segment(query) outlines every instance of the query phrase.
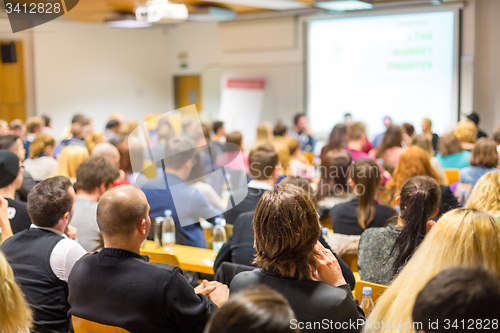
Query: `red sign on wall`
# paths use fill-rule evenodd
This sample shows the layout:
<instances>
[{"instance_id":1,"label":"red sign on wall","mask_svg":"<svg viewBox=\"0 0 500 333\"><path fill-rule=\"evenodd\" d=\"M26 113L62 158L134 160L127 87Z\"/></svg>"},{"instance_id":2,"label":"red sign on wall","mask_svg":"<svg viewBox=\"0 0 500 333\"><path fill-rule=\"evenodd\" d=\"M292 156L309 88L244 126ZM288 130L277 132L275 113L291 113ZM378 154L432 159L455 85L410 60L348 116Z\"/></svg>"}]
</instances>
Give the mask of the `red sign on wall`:
<instances>
[{"instance_id":1,"label":"red sign on wall","mask_svg":"<svg viewBox=\"0 0 500 333\"><path fill-rule=\"evenodd\" d=\"M231 88L250 89L258 89L263 90L265 86L265 80L261 79L228 79L227 82L227 88Z\"/></svg>"}]
</instances>

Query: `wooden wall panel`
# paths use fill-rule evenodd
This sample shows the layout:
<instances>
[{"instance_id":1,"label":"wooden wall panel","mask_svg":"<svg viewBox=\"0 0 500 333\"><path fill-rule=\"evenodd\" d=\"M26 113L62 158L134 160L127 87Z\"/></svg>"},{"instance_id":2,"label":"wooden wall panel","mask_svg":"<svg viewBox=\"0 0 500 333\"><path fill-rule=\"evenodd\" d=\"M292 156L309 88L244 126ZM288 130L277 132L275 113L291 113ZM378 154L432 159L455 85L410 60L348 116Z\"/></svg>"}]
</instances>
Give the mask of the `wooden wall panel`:
<instances>
[{"instance_id":1,"label":"wooden wall panel","mask_svg":"<svg viewBox=\"0 0 500 333\"><path fill-rule=\"evenodd\" d=\"M9 121L16 119L26 120L26 111L25 104L26 100L25 93L24 68L22 41L12 41L16 44L17 62L15 63L2 63L0 60L0 118ZM0 40L0 44L13 42L10 40Z\"/></svg>"}]
</instances>

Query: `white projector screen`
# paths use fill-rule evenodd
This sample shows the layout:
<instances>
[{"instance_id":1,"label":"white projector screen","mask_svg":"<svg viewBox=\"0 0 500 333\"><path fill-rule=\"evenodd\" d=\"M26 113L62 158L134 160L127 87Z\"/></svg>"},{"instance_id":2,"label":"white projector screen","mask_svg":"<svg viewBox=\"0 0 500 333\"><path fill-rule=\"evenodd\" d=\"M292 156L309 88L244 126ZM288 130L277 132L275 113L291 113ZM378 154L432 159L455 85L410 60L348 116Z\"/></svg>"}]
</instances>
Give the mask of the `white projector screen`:
<instances>
[{"instance_id":1,"label":"white projector screen","mask_svg":"<svg viewBox=\"0 0 500 333\"><path fill-rule=\"evenodd\" d=\"M351 113L354 121L361 121L366 124L369 138L386 130L383 124L383 116L390 116L395 124L407 122L413 125L418 134L421 130L421 122L423 118L430 118L433 123L433 131L441 135L456 123L458 116L458 98L457 41L456 20L457 12L451 10L436 12L396 14L358 17L345 17L314 20L310 22L308 38L308 89L307 110L312 130L317 133L329 133L334 125L343 121L344 113Z\"/></svg>"}]
</instances>

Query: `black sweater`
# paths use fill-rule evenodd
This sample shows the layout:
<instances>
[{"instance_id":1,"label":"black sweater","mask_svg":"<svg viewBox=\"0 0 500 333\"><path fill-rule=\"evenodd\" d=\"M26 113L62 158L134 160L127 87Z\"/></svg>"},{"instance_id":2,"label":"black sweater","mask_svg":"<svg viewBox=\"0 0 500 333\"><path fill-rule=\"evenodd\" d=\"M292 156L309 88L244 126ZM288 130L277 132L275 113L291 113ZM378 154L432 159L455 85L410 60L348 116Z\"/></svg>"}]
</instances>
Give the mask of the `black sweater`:
<instances>
[{"instance_id":1,"label":"black sweater","mask_svg":"<svg viewBox=\"0 0 500 333\"><path fill-rule=\"evenodd\" d=\"M69 302L71 306L69 314L103 324L121 327L131 332L146 332L150 333L159 332L202 332L210 315L217 306L207 297L196 293L183 275L180 268L169 265L147 262L147 258L126 250L105 248L99 252L85 255L74 266L69 277Z\"/></svg>"}]
</instances>

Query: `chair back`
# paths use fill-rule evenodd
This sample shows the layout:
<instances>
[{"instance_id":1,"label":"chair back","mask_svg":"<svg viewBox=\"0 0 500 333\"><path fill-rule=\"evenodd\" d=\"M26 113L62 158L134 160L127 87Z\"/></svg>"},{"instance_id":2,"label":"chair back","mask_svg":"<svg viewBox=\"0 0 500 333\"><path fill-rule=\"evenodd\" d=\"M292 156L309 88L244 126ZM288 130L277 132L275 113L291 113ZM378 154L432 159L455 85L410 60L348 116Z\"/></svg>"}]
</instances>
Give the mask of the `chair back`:
<instances>
[{"instance_id":1,"label":"chair back","mask_svg":"<svg viewBox=\"0 0 500 333\"><path fill-rule=\"evenodd\" d=\"M352 272L358 272L359 270L357 261L358 259L357 254L345 254L340 258L351 268Z\"/></svg>"},{"instance_id":2,"label":"chair back","mask_svg":"<svg viewBox=\"0 0 500 333\"><path fill-rule=\"evenodd\" d=\"M74 331L76 333L130 333L130 332L122 328L114 326L106 325L94 322L81 318L72 315L72 320Z\"/></svg>"},{"instance_id":3,"label":"chair back","mask_svg":"<svg viewBox=\"0 0 500 333\"><path fill-rule=\"evenodd\" d=\"M214 280L220 282L229 286L231 284L232 280L238 273L246 271L251 271L257 268L256 267L243 265L227 262L223 262L215 273Z\"/></svg>"},{"instance_id":4,"label":"chair back","mask_svg":"<svg viewBox=\"0 0 500 333\"><path fill-rule=\"evenodd\" d=\"M444 171L448 179L448 184L451 184L459 182L459 169L453 168L445 168Z\"/></svg>"},{"instance_id":5,"label":"chair back","mask_svg":"<svg viewBox=\"0 0 500 333\"><path fill-rule=\"evenodd\" d=\"M389 287L384 285L373 283L366 281L357 281L355 287L355 298L360 302L361 302L363 295L363 287L371 287L372 289L372 293L371 297L375 304L377 300L385 291L385 290Z\"/></svg>"},{"instance_id":6,"label":"chair back","mask_svg":"<svg viewBox=\"0 0 500 333\"><path fill-rule=\"evenodd\" d=\"M174 266L180 267L180 264L178 259L176 255L172 253L164 253L146 252L142 251L140 252L144 255L148 255L149 257L149 262L151 262L167 264Z\"/></svg>"}]
</instances>

